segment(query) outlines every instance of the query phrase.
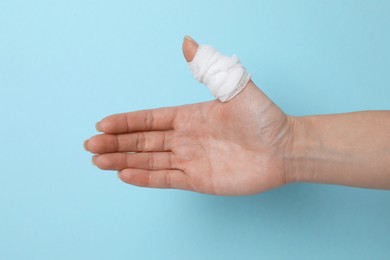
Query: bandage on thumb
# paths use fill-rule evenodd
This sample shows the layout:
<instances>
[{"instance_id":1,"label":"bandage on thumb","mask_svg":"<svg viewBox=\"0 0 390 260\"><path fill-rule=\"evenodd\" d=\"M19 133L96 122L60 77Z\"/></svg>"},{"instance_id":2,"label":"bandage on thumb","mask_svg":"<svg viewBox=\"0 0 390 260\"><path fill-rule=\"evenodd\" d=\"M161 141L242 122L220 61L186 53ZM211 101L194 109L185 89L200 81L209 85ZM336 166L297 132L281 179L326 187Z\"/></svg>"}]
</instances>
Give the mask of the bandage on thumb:
<instances>
[{"instance_id":1,"label":"bandage on thumb","mask_svg":"<svg viewBox=\"0 0 390 260\"><path fill-rule=\"evenodd\" d=\"M192 61L188 62L189 67L194 77L201 83L205 84L209 89L212 94L222 102L227 102L243 90L250 80L251 75L247 73L237 56L228 57L218 52L216 49L209 45L199 45L196 53Z\"/></svg>"}]
</instances>

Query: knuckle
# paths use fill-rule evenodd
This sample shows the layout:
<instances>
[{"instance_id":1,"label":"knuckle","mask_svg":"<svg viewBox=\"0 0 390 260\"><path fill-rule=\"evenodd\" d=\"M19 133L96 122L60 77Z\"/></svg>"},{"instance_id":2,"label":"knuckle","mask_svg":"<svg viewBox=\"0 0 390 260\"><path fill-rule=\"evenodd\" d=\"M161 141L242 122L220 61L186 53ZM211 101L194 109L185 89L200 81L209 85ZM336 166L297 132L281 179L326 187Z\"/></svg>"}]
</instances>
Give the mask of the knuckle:
<instances>
[{"instance_id":1,"label":"knuckle","mask_svg":"<svg viewBox=\"0 0 390 260\"><path fill-rule=\"evenodd\" d=\"M113 141L114 151L119 151L121 147L120 148L120 143L119 136L115 135L112 137Z\"/></svg>"},{"instance_id":2,"label":"knuckle","mask_svg":"<svg viewBox=\"0 0 390 260\"><path fill-rule=\"evenodd\" d=\"M164 176L164 181L166 186L168 187L172 187L172 175L170 171L167 171L165 175Z\"/></svg>"},{"instance_id":3,"label":"knuckle","mask_svg":"<svg viewBox=\"0 0 390 260\"><path fill-rule=\"evenodd\" d=\"M145 121L145 125L146 129L150 130L153 129L154 121L154 114L153 110L151 110L146 112Z\"/></svg>"},{"instance_id":4,"label":"knuckle","mask_svg":"<svg viewBox=\"0 0 390 260\"><path fill-rule=\"evenodd\" d=\"M119 170L121 170L131 166L131 162L130 157L127 153L122 153L122 160L121 160L122 162Z\"/></svg>"},{"instance_id":5,"label":"knuckle","mask_svg":"<svg viewBox=\"0 0 390 260\"><path fill-rule=\"evenodd\" d=\"M155 157L153 153L149 153L148 160L148 167L150 170L154 170L156 167Z\"/></svg>"},{"instance_id":6,"label":"knuckle","mask_svg":"<svg viewBox=\"0 0 390 260\"><path fill-rule=\"evenodd\" d=\"M144 186L147 187L151 187L151 173L152 175L151 171L147 171L146 176L146 180Z\"/></svg>"},{"instance_id":7,"label":"knuckle","mask_svg":"<svg viewBox=\"0 0 390 260\"><path fill-rule=\"evenodd\" d=\"M137 134L136 143L136 149L137 151L141 151L146 150L147 146L146 136L145 133L142 132Z\"/></svg>"}]
</instances>

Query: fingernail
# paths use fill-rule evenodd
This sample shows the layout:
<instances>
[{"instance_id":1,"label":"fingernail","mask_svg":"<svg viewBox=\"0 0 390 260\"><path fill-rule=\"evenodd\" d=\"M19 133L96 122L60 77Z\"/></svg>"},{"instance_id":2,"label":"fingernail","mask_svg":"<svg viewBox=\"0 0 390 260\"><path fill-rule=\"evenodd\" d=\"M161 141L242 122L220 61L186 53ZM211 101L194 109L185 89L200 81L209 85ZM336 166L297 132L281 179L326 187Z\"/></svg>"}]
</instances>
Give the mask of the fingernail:
<instances>
[{"instance_id":1,"label":"fingernail","mask_svg":"<svg viewBox=\"0 0 390 260\"><path fill-rule=\"evenodd\" d=\"M93 155L91 161L93 166L96 166L95 161L95 160L97 156L98 155Z\"/></svg>"},{"instance_id":2,"label":"fingernail","mask_svg":"<svg viewBox=\"0 0 390 260\"><path fill-rule=\"evenodd\" d=\"M196 42L196 41L191 38L190 36L186 35L184 38L182 48L183 53L184 57L187 62L191 62L193 59L196 53L199 46Z\"/></svg>"},{"instance_id":3,"label":"fingernail","mask_svg":"<svg viewBox=\"0 0 390 260\"><path fill-rule=\"evenodd\" d=\"M100 132L102 132L100 128L100 121L96 123L95 126L96 130Z\"/></svg>"},{"instance_id":4,"label":"fingernail","mask_svg":"<svg viewBox=\"0 0 390 260\"><path fill-rule=\"evenodd\" d=\"M195 40L189 36L187 35L185 35L184 39L187 39L193 42L195 42Z\"/></svg>"},{"instance_id":5,"label":"fingernail","mask_svg":"<svg viewBox=\"0 0 390 260\"><path fill-rule=\"evenodd\" d=\"M83 146L86 152L87 151L88 151L87 147L88 141L88 139L83 142Z\"/></svg>"}]
</instances>

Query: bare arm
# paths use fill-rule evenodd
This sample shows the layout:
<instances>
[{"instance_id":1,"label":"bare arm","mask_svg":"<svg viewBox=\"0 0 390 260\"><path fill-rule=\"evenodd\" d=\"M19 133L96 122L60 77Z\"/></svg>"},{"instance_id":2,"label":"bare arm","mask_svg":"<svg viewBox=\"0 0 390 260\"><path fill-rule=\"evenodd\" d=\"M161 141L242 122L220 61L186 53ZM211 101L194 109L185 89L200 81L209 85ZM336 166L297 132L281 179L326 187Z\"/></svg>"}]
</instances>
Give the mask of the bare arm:
<instances>
[{"instance_id":1,"label":"bare arm","mask_svg":"<svg viewBox=\"0 0 390 260\"><path fill-rule=\"evenodd\" d=\"M291 118L293 124L289 146L287 175L289 182L310 182L336 184L381 189L390 189L390 111L366 111L352 113Z\"/></svg>"}]
</instances>

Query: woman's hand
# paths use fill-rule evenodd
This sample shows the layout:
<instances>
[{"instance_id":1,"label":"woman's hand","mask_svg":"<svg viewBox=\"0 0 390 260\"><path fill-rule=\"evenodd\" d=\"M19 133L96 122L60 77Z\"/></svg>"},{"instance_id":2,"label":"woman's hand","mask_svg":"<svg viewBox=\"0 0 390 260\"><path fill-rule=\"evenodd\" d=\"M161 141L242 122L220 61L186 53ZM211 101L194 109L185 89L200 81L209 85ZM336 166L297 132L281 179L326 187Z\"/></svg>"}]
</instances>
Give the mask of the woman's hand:
<instances>
[{"instance_id":1,"label":"woman's hand","mask_svg":"<svg viewBox=\"0 0 390 260\"><path fill-rule=\"evenodd\" d=\"M257 193L286 184L286 162L285 158L291 130L291 120L261 91L251 81L242 92L228 102L222 103L216 100L197 104L132 112L108 116L97 124L97 130L104 134L94 136L85 142L85 149L96 154L93 158L94 164L103 170L118 170L120 179L127 183L143 187L184 189L203 193L223 195L243 195ZM183 44L183 51L187 61L192 60L197 48L197 43L186 38Z\"/></svg>"}]
</instances>

